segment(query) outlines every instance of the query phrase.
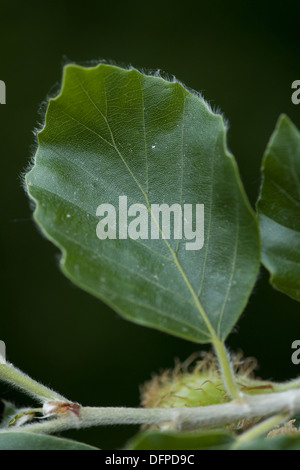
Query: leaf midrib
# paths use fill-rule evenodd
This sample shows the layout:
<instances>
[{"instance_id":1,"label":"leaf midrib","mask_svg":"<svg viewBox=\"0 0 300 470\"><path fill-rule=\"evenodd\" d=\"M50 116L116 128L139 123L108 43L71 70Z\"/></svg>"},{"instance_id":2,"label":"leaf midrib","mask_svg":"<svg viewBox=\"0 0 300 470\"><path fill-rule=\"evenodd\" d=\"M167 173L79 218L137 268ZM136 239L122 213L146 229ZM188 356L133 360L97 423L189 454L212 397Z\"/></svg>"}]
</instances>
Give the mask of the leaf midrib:
<instances>
[{"instance_id":1,"label":"leaf midrib","mask_svg":"<svg viewBox=\"0 0 300 470\"><path fill-rule=\"evenodd\" d=\"M172 256L176 266L179 272L190 292L194 301L194 303L212 338L212 339L216 336L213 328L202 305L199 300L180 263L176 254L165 237L151 209L150 200L149 202L148 194L144 191L139 182L133 173L122 154L118 148L115 141L112 129L109 123L107 116L104 117L103 113L99 109L95 104L101 115L104 118L109 130L114 148L124 164L128 172L129 172L144 198L146 203L147 209L151 217L155 222L160 231L163 240L170 252ZM145 134L145 146L147 149L146 138L146 131ZM104 84L105 97L106 95L105 85ZM141 87L141 95L143 95L143 91ZM85 92L88 96L88 93L85 89ZM89 99L93 101L90 96ZM106 101L107 104L107 98Z\"/></svg>"},{"instance_id":2,"label":"leaf midrib","mask_svg":"<svg viewBox=\"0 0 300 470\"><path fill-rule=\"evenodd\" d=\"M106 116L104 114L91 97L88 92L84 87L81 82L79 82L82 90L88 99L92 104L105 122L111 137L111 143L102 137L102 136L71 116L66 113L64 113L77 122L113 148L118 155L132 179L141 193L146 203L147 210L159 229L163 239L172 257L170 261L173 261L179 273L190 293L193 301L191 304L195 306L210 335L213 342L218 338L217 333L214 329L190 281L177 257L177 252L173 250L167 239L162 235L164 235L151 209L151 205L148 196L148 164L147 145L146 128L144 114L144 100L142 87L140 82L143 116L143 125L144 139L145 155L146 177L146 192L143 188L116 144L115 138L107 116L107 109L108 111L105 83L104 84L104 89L106 104ZM231 286L235 263L233 260L233 266L229 281L227 290L222 307L222 311L224 312ZM183 188L183 167L182 170L182 178L180 188L180 194L182 194ZM219 320L218 326L220 329L220 318ZM235 251L237 248L235 243L235 245ZM182 153L182 160L183 158L183 151Z\"/></svg>"}]
</instances>

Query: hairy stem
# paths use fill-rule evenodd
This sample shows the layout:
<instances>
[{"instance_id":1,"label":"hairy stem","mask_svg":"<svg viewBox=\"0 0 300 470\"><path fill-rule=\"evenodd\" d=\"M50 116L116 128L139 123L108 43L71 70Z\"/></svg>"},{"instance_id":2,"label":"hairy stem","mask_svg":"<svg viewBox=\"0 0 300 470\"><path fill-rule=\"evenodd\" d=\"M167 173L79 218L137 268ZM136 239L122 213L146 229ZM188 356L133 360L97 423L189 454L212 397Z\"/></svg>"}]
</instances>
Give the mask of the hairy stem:
<instances>
[{"instance_id":1,"label":"hairy stem","mask_svg":"<svg viewBox=\"0 0 300 470\"><path fill-rule=\"evenodd\" d=\"M105 408L89 407L81 407L79 415L69 412L59 417L53 417L39 423L29 424L22 426L22 431L50 434L70 429L86 428L94 426L124 424L149 424L166 425L179 430L189 430L220 425L235 422L240 420L267 417L278 413L286 418L293 416L300 411L300 388L288 391L270 394L246 395L229 403L192 408L172 408L168 409L158 408L149 409L135 408L125 408L109 407ZM271 422L266 421L264 427L260 428L254 427L252 431L258 434L266 431ZM0 432L14 432L14 428L9 428Z\"/></svg>"},{"instance_id":2,"label":"hairy stem","mask_svg":"<svg viewBox=\"0 0 300 470\"><path fill-rule=\"evenodd\" d=\"M21 371L11 364L6 362L7 363L0 363L0 380L4 381L23 391L34 398L43 403L50 400L54 400L67 401L66 398L54 391L36 381L23 372Z\"/></svg>"},{"instance_id":3,"label":"hairy stem","mask_svg":"<svg viewBox=\"0 0 300 470\"><path fill-rule=\"evenodd\" d=\"M290 380L286 382L276 384L276 391L280 392L296 388L300 388L300 378L298 378L296 379Z\"/></svg>"},{"instance_id":4,"label":"hairy stem","mask_svg":"<svg viewBox=\"0 0 300 470\"><path fill-rule=\"evenodd\" d=\"M216 337L213 339L213 343L218 360L221 374L223 379L224 384L228 394L235 399L240 398L243 394L238 388L235 381L234 372L231 363L229 355L223 342Z\"/></svg>"}]
</instances>

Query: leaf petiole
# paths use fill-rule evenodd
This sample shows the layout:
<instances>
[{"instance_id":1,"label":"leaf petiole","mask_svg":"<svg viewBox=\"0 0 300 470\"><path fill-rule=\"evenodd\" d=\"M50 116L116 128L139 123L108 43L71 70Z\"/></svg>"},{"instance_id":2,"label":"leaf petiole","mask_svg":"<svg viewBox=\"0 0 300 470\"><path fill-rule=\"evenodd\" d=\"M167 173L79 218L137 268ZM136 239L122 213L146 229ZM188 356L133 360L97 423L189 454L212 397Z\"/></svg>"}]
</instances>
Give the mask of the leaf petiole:
<instances>
[{"instance_id":1,"label":"leaf petiole","mask_svg":"<svg viewBox=\"0 0 300 470\"><path fill-rule=\"evenodd\" d=\"M229 355L224 344L218 337L214 336L212 340L213 345L217 356L221 374L224 384L229 395L234 399L242 398L243 394L238 388L235 381L234 372L231 363Z\"/></svg>"}]
</instances>

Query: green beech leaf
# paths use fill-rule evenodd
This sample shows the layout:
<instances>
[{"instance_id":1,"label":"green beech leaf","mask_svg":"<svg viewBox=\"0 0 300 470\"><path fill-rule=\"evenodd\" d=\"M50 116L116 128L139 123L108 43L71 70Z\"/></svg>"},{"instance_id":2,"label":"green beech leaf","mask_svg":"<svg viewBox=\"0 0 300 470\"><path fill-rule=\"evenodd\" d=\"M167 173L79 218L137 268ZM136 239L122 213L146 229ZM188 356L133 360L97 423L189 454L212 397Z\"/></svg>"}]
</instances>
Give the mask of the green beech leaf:
<instances>
[{"instance_id":1,"label":"green beech leaf","mask_svg":"<svg viewBox=\"0 0 300 470\"><path fill-rule=\"evenodd\" d=\"M128 450L227 450L232 448L235 443L236 437L228 432L220 430L184 432L170 431L156 431L144 431L139 433L128 442L125 449ZM267 438L261 437L252 439L237 448L240 450L300 450L300 434L299 431L293 434L287 435L281 435Z\"/></svg>"},{"instance_id":2,"label":"green beech leaf","mask_svg":"<svg viewBox=\"0 0 300 470\"><path fill-rule=\"evenodd\" d=\"M0 450L98 450L97 448L78 442L63 438L60 438L52 436L39 434L24 432L0 432Z\"/></svg>"},{"instance_id":3,"label":"green beech leaf","mask_svg":"<svg viewBox=\"0 0 300 470\"><path fill-rule=\"evenodd\" d=\"M180 83L167 81L157 76L147 76L133 69L127 70L112 65L101 64L88 68L72 65L65 67L62 90L56 98L50 100L43 129L38 136L38 146L33 167L26 177L28 192L36 203L35 218L43 231L62 251L61 269L77 285L100 298L125 317L137 323L156 328L193 341L208 342L215 336L223 340L230 331L244 308L256 278L259 260L257 222L243 190L234 158L226 149L226 131L222 117L213 113L201 97L188 91ZM120 196L127 199L128 210L134 204L142 204L148 217L135 230L143 232L144 239L122 238L100 240L95 232L101 217L95 215L100 204L110 204L115 207L121 236L125 236L124 208L119 210ZM154 216L153 204L179 204L183 212L187 204L193 207L193 219L188 218L188 209L183 214L184 235L182 239L176 237L151 239L151 222L155 231L160 223ZM196 224L196 204L204 204L204 243L202 249L186 249L191 237L184 224L190 220L201 234L201 223ZM128 224L136 219L129 215ZM169 236L163 226L164 236Z\"/></svg>"},{"instance_id":4,"label":"green beech leaf","mask_svg":"<svg viewBox=\"0 0 300 470\"><path fill-rule=\"evenodd\" d=\"M262 165L263 179L260 195L257 205L259 216L259 223L262 241L262 262L271 274L271 282L274 287L300 301L300 133L287 116L282 115L279 120L265 152Z\"/></svg>"},{"instance_id":5,"label":"green beech leaf","mask_svg":"<svg viewBox=\"0 0 300 470\"><path fill-rule=\"evenodd\" d=\"M265 438L259 438L253 439L239 447L239 450L300 450L300 433L299 431L294 434Z\"/></svg>"},{"instance_id":6,"label":"green beech leaf","mask_svg":"<svg viewBox=\"0 0 300 470\"><path fill-rule=\"evenodd\" d=\"M203 450L207 449L214 450L227 449L234 441L234 437L224 431L206 431L188 432L166 431L145 431L139 433L128 442L126 446L126 450Z\"/></svg>"}]
</instances>

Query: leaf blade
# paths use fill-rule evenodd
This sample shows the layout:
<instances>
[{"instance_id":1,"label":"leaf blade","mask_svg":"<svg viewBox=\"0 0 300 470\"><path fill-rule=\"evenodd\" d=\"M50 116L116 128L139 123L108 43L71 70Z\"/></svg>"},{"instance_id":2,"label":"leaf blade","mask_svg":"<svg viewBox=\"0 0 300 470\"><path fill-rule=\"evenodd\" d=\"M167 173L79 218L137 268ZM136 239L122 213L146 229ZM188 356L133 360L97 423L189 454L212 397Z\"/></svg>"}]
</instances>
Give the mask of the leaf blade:
<instances>
[{"instance_id":1,"label":"leaf blade","mask_svg":"<svg viewBox=\"0 0 300 470\"><path fill-rule=\"evenodd\" d=\"M105 301L115 310L130 320L199 342L209 342L214 335L224 339L231 329L246 303L256 278L258 267L258 239L256 221L243 190L234 159L226 148L225 128L221 116L215 115L199 97L190 93L178 83L170 83L160 78L145 76L134 70L125 70L103 64L90 69L74 66L66 67L61 94L50 102L46 117L46 125L39 135L39 145L33 169L26 176L28 191L36 203L35 218L46 234L63 252L61 263L62 270L76 284ZM184 242L178 240L125 240L101 240L101 245L95 236L96 208L99 203L116 202L119 195L126 195L130 203L144 204L148 210L155 204L203 203L208 215L208 223L204 225L206 246L197 253L185 250ZM225 177L233 185L232 189L224 181ZM225 239L225 247L220 244L219 239Z\"/></svg>"},{"instance_id":2,"label":"leaf blade","mask_svg":"<svg viewBox=\"0 0 300 470\"><path fill-rule=\"evenodd\" d=\"M149 430L147 431L143 431L134 436L127 444L125 450L207 450L228 449L235 439L228 433L224 431L209 431L183 432L169 431Z\"/></svg>"},{"instance_id":3,"label":"leaf blade","mask_svg":"<svg viewBox=\"0 0 300 470\"><path fill-rule=\"evenodd\" d=\"M279 119L264 155L262 166L263 181L257 205L259 216L259 223L262 241L262 262L270 273L270 281L273 286L296 300L300 300L300 194L300 133L287 116L282 115Z\"/></svg>"},{"instance_id":4,"label":"leaf blade","mask_svg":"<svg viewBox=\"0 0 300 470\"><path fill-rule=\"evenodd\" d=\"M24 432L2 432L0 434L0 450L86 450L100 450L89 445L68 439L55 437L54 436Z\"/></svg>"}]
</instances>

